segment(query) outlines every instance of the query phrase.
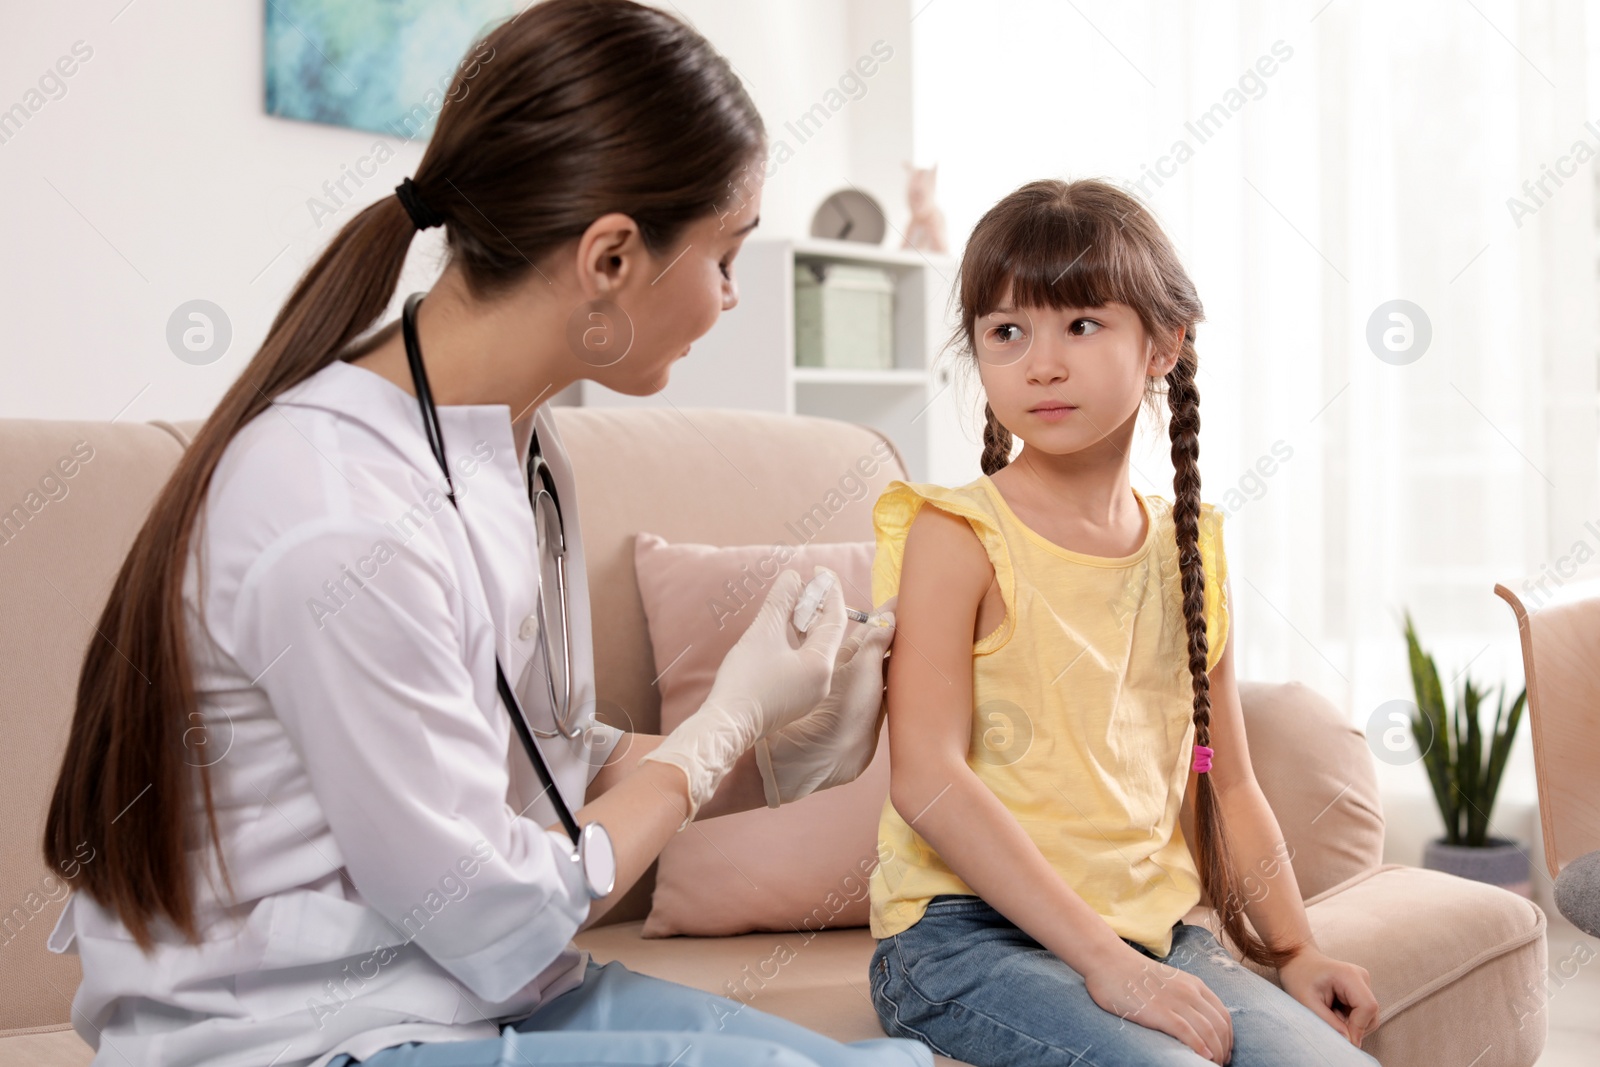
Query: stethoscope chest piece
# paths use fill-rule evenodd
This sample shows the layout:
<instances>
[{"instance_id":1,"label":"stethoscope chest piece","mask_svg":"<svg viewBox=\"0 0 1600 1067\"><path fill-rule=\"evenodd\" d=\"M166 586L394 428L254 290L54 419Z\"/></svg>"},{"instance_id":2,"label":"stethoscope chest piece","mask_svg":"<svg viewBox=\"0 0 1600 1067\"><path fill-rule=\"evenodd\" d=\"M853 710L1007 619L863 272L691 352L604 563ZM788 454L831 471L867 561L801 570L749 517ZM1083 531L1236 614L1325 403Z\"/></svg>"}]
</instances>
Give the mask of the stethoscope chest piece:
<instances>
[{"instance_id":1,"label":"stethoscope chest piece","mask_svg":"<svg viewBox=\"0 0 1600 1067\"><path fill-rule=\"evenodd\" d=\"M534 516L539 566L539 638L543 654L546 683L556 731L533 731L540 737L563 736L574 740L584 732L573 724L571 652L566 573L566 548L563 523L552 472L539 450L536 433L530 446L529 492ZM559 652L551 648L552 639L559 641Z\"/></svg>"}]
</instances>

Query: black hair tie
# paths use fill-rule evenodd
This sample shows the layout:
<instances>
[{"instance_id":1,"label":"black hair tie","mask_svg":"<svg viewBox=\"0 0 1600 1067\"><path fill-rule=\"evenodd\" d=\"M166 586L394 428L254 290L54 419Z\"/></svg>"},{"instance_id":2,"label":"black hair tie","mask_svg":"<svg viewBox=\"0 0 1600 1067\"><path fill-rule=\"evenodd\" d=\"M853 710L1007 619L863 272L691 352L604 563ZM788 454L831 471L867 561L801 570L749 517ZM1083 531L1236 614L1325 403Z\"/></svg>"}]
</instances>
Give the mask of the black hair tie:
<instances>
[{"instance_id":1,"label":"black hair tie","mask_svg":"<svg viewBox=\"0 0 1600 1067\"><path fill-rule=\"evenodd\" d=\"M395 194L419 231L441 225L445 222L445 218L428 207L421 197L420 192L411 178L407 176L395 189Z\"/></svg>"}]
</instances>

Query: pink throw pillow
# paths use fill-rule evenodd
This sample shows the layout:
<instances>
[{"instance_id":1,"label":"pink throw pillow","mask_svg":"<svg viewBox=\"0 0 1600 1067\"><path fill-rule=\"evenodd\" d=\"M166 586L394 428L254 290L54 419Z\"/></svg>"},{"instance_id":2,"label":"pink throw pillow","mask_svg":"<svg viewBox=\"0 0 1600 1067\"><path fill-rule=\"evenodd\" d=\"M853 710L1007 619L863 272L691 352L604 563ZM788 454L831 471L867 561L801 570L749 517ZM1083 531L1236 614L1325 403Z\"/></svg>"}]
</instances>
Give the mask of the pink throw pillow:
<instances>
[{"instance_id":1,"label":"pink throw pillow","mask_svg":"<svg viewBox=\"0 0 1600 1067\"><path fill-rule=\"evenodd\" d=\"M758 931L804 931L868 925L868 880L877 863L877 824L889 790L888 740L884 732L872 762L857 780L773 809L764 807L691 824L671 840L660 856L651 909L642 928L643 937L732 935ZM670 544L655 534L641 533L636 536L635 565L661 689L661 728L667 733L701 706L724 657L752 621L779 571L792 568L809 580L816 565L826 566L841 577L847 606L870 610L873 541L801 546L759 545L722 548L699 544Z\"/></svg>"}]
</instances>

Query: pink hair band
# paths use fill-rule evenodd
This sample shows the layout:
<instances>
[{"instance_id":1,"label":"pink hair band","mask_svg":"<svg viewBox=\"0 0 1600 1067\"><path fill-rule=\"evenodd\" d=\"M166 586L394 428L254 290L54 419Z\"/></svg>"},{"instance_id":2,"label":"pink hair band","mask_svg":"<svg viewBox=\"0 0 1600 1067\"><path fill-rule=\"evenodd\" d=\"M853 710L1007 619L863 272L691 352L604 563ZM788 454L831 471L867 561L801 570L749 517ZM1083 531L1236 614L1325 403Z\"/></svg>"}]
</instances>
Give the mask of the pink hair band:
<instances>
[{"instance_id":1,"label":"pink hair band","mask_svg":"<svg viewBox=\"0 0 1600 1067\"><path fill-rule=\"evenodd\" d=\"M1213 748L1197 744L1193 746L1194 750L1193 768L1196 773L1206 773L1212 768Z\"/></svg>"}]
</instances>

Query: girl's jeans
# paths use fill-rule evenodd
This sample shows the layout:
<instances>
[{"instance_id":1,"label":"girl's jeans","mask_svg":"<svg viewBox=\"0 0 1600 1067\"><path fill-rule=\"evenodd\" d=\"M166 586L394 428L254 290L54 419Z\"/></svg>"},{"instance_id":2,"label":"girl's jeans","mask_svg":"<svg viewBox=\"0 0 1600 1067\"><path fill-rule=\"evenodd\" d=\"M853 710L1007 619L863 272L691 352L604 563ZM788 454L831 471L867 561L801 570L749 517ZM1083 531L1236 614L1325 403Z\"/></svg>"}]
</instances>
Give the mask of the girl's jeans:
<instances>
[{"instance_id":1,"label":"girl's jeans","mask_svg":"<svg viewBox=\"0 0 1600 1067\"><path fill-rule=\"evenodd\" d=\"M1189 1067L1210 1062L1174 1037L1103 1009L1090 997L1083 977L978 897L946 894L933 897L923 918L911 928L879 942L872 958L869 981L872 1000L886 1034L920 1040L934 1051L980 1067L1066 1065L1077 1067ZM1142 954L1200 978L1230 1012L1234 1034L1232 1067L1370 1067L1377 1062L1282 989L1236 962L1205 926L1176 922L1171 951L1159 958L1137 943L1123 940Z\"/></svg>"}]
</instances>

